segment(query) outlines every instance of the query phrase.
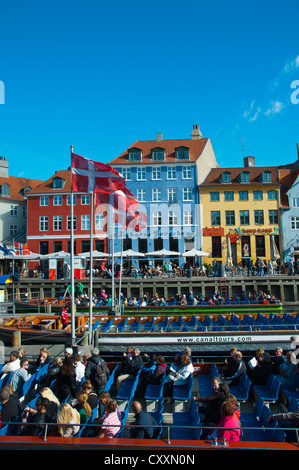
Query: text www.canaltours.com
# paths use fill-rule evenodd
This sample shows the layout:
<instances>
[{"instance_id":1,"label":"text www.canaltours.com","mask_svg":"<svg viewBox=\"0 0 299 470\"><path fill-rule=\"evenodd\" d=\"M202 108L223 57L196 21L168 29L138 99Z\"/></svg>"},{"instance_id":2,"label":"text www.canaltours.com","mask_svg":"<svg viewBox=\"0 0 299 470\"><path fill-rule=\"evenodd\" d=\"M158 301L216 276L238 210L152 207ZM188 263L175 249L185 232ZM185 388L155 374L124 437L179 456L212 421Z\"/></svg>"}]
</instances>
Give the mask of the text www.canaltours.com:
<instances>
[{"instance_id":1,"label":"text www.canaltours.com","mask_svg":"<svg viewBox=\"0 0 299 470\"><path fill-rule=\"evenodd\" d=\"M183 338L179 337L177 338L177 342L182 343L188 343L192 342L197 343L210 343L208 342L214 343L212 342L220 343L220 342L224 343L230 342L228 343L237 342L251 342L253 337L249 336L225 337L217 336L213 337L185 337Z\"/></svg>"}]
</instances>

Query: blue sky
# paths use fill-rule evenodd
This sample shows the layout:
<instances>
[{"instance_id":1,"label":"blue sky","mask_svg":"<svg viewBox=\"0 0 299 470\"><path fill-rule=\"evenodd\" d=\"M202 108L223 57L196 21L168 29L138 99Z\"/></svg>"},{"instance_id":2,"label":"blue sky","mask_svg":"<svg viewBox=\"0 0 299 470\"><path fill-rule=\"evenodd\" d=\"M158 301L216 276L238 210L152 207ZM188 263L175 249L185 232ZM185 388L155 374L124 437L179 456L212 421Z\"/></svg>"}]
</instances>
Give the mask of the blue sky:
<instances>
[{"instance_id":1,"label":"blue sky","mask_svg":"<svg viewBox=\"0 0 299 470\"><path fill-rule=\"evenodd\" d=\"M116 157L134 141L156 139L156 132L162 132L164 139L189 138L194 123L199 125L204 137L210 137L218 163L222 166L242 166L242 141L247 155L255 155L257 165L277 165L297 160L296 144L299 140L299 106L291 103L291 83L299 78L298 20L299 6L297 0L273 1L191 1L163 0L115 2L53 0L49 2L17 0L0 4L0 79L5 85L5 103L0 105L0 154L8 158L11 175L47 179L57 170L67 168L70 163L70 145L74 146L76 153L105 163Z\"/></svg>"}]
</instances>

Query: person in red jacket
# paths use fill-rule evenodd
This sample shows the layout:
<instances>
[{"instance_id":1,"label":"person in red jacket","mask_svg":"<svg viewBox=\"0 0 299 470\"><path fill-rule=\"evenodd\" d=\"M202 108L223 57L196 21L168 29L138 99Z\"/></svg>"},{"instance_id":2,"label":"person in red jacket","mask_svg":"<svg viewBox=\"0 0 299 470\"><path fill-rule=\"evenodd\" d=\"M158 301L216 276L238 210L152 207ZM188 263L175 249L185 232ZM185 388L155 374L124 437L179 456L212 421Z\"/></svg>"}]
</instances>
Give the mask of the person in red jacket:
<instances>
[{"instance_id":1,"label":"person in red jacket","mask_svg":"<svg viewBox=\"0 0 299 470\"><path fill-rule=\"evenodd\" d=\"M65 328L68 324L68 312L66 307L63 307L60 315L61 320L62 324L62 327Z\"/></svg>"}]
</instances>

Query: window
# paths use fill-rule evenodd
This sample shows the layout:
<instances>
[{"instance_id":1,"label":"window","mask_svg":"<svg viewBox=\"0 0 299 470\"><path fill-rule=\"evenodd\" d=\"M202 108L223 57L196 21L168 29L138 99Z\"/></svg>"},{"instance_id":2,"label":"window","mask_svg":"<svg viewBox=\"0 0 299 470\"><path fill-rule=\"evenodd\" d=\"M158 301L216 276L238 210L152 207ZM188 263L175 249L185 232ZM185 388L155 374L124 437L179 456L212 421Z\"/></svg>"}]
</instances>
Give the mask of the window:
<instances>
[{"instance_id":1,"label":"window","mask_svg":"<svg viewBox=\"0 0 299 470\"><path fill-rule=\"evenodd\" d=\"M240 213L240 225L249 225L250 221L249 220L249 211L247 210L241 210Z\"/></svg>"},{"instance_id":2,"label":"window","mask_svg":"<svg viewBox=\"0 0 299 470\"><path fill-rule=\"evenodd\" d=\"M292 198L292 207L299 207L299 198Z\"/></svg>"},{"instance_id":3,"label":"window","mask_svg":"<svg viewBox=\"0 0 299 470\"><path fill-rule=\"evenodd\" d=\"M62 241L54 241L53 244L53 252L56 253L60 251L62 251Z\"/></svg>"},{"instance_id":4,"label":"window","mask_svg":"<svg viewBox=\"0 0 299 470\"><path fill-rule=\"evenodd\" d=\"M60 216L54 216L53 219L53 230L56 231L61 231L62 229L62 216L58 215Z\"/></svg>"},{"instance_id":5,"label":"window","mask_svg":"<svg viewBox=\"0 0 299 470\"><path fill-rule=\"evenodd\" d=\"M144 189L137 189L137 200L140 202L145 202L146 200L146 190Z\"/></svg>"},{"instance_id":6,"label":"window","mask_svg":"<svg viewBox=\"0 0 299 470\"><path fill-rule=\"evenodd\" d=\"M193 225L193 215L191 211L184 211L183 213L183 217L184 225Z\"/></svg>"},{"instance_id":7,"label":"window","mask_svg":"<svg viewBox=\"0 0 299 470\"><path fill-rule=\"evenodd\" d=\"M40 196L40 206L48 206L49 204L49 197L47 196Z\"/></svg>"},{"instance_id":8,"label":"window","mask_svg":"<svg viewBox=\"0 0 299 470\"><path fill-rule=\"evenodd\" d=\"M161 167L153 167L152 170L152 179L155 180L161 180Z\"/></svg>"},{"instance_id":9,"label":"window","mask_svg":"<svg viewBox=\"0 0 299 470\"><path fill-rule=\"evenodd\" d=\"M48 216L40 216L40 231L48 231L49 227L48 220Z\"/></svg>"},{"instance_id":10,"label":"window","mask_svg":"<svg viewBox=\"0 0 299 470\"><path fill-rule=\"evenodd\" d=\"M16 235L18 230L17 225L10 225L10 229L9 230L10 236L12 236Z\"/></svg>"},{"instance_id":11,"label":"window","mask_svg":"<svg viewBox=\"0 0 299 470\"><path fill-rule=\"evenodd\" d=\"M53 201L53 205L56 206L61 206L62 204L62 196L54 196Z\"/></svg>"},{"instance_id":12,"label":"window","mask_svg":"<svg viewBox=\"0 0 299 470\"><path fill-rule=\"evenodd\" d=\"M292 230L297 229L299 229L299 217L291 217L291 228Z\"/></svg>"},{"instance_id":13,"label":"window","mask_svg":"<svg viewBox=\"0 0 299 470\"><path fill-rule=\"evenodd\" d=\"M268 190L267 192L268 200L277 200L277 192L274 190Z\"/></svg>"},{"instance_id":14,"label":"window","mask_svg":"<svg viewBox=\"0 0 299 470\"><path fill-rule=\"evenodd\" d=\"M154 226L158 226L162 225L162 215L160 211L156 211L158 212L153 212L153 224Z\"/></svg>"},{"instance_id":15,"label":"window","mask_svg":"<svg viewBox=\"0 0 299 470\"><path fill-rule=\"evenodd\" d=\"M1 196L5 197L9 197L10 195L10 185L9 185L5 183L1 185Z\"/></svg>"},{"instance_id":16,"label":"window","mask_svg":"<svg viewBox=\"0 0 299 470\"><path fill-rule=\"evenodd\" d=\"M67 195L67 205L71 205L71 195ZM73 205L76 205L77 201L77 197L74 193L73 195Z\"/></svg>"},{"instance_id":17,"label":"window","mask_svg":"<svg viewBox=\"0 0 299 470\"><path fill-rule=\"evenodd\" d=\"M185 179L191 179L192 176L191 167L187 166L183 166L182 169L182 178Z\"/></svg>"},{"instance_id":18,"label":"window","mask_svg":"<svg viewBox=\"0 0 299 470\"><path fill-rule=\"evenodd\" d=\"M256 225L259 225L264 224L264 211L262 210L255 210L254 213L254 220Z\"/></svg>"},{"instance_id":19,"label":"window","mask_svg":"<svg viewBox=\"0 0 299 470\"><path fill-rule=\"evenodd\" d=\"M161 201L161 189L159 188L153 188L152 191L152 200L156 202Z\"/></svg>"},{"instance_id":20,"label":"window","mask_svg":"<svg viewBox=\"0 0 299 470\"><path fill-rule=\"evenodd\" d=\"M129 161L135 162L137 161L141 161L141 151L136 149L137 150L133 150L129 151Z\"/></svg>"},{"instance_id":21,"label":"window","mask_svg":"<svg viewBox=\"0 0 299 470\"><path fill-rule=\"evenodd\" d=\"M219 196L219 192L212 191L214 192L210 192L210 200L211 202L218 201L220 200Z\"/></svg>"},{"instance_id":22,"label":"window","mask_svg":"<svg viewBox=\"0 0 299 470\"><path fill-rule=\"evenodd\" d=\"M151 156L152 154L152 161L163 161L164 159L164 154L165 154L164 150L160 149L161 150L153 150Z\"/></svg>"},{"instance_id":23,"label":"window","mask_svg":"<svg viewBox=\"0 0 299 470\"><path fill-rule=\"evenodd\" d=\"M22 208L22 216L25 217L27 216L27 208L28 207L24 206Z\"/></svg>"},{"instance_id":24,"label":"window","mask_svg":"<svg viewBox=\"0 0 299 470\"><path fill-rule=\"evenodd\" d=\"M224 194L224 200L227 201L233 201L234 199L234 195L233 191L225 191Z\"/></svg>"},{"instance_id":25,"label":"window","mask_svg":"<svg viewBox=\"0 0 299 470\"><path fill-rule=\"evenodd\" d=\"M176 212L172 211L170 211L169 214L169 225L171 226L178 225L178 217Z\"/></svg>"},{"instance_id":26,"label":"window","mask_svg":"<svg viewBox=\"0 0 299 470\"><path fill-rule=\"evenodd\" d=\"M262 182L264 183L271 182L271 172L269 171L264 171L262 174Z\"/></svg>"},{"instance_id":27,"label":"window","mask_svg":"<svg viewBox=\"0 0 299 470\"><path fill-rule=\"evenodd\" d=\"M172 203L177 201L177 192L176 188L168 188L167 192L168 194L168 202L172 202Z\"/></svg>"},{"instance_id":28,"label":"window","mask_svg":"<svg viewBox=\"0 0 299 470\"><path fill-rule=\"evenodd\" d=\"M95 217L95 229L98 230L103 230L104 228L104 215L102 214L96 214Z\"/></svg>"},{"instance_id":29,"label":"window","mask_svg":"<svg viewBox=\"0 0 299 470\"><path fill-rule=\"evenodd\" d=\"M211 225L221 225L221 222L220 211L211 211Z\"/></svg>"},{"instance_id":30,"label":"window","mask_svg":"<svg viewBox=\"0 0 299 470\"><path fill-rule=\"evenodd\" d=\"M235 211L233 210L228 210L230 211L225 211L226 226L227 225L235 225Z\"/></svg>"},{"instance_id":31,"label":"window","mask_svg":"<svg viewBox=\"0 0 299 470\"><path fill-rule=\"evenodd\" d=\"M167 170L167 179L176 179L176 168L174 167L168 167Z\"/></svg>"},{"instance_id":32,"label":"window","mask_svg":"<svg viewBox=\"0 0 299 470\"><path fill-rule=\"evenodd\" d=\"M138 181L145 180L146 180L146 168L137 168L137 179Z\"/></svg>"},{"instance_id":33,"label":"window","mask_svg":"<svg viewBox=\"0 0 299 470\"><path fill-rule=\"evenodd\" d=\"M241 183L246 183L250 182L250 177L249 172L245 171L244 171L240 173L240 179Z\"/></svg>"},{"instance_id":34,"label":"window","mask_svg":"<svg viewBox=\"0 0 299 470\"><path fill-rule=\"evenodd\" d=\"M223 172L221 176L221 182L224 183L231 183L231 174L228 172Z\"/></svg>"},{"instance_id":35,"label":"window","mask_svg":"<svg viewBox=\"0 0 299 470\"><path fill-rule=\"evenodd\" d=\"M278 210L269 210L269 224L278 224Z\"/></svg>"},{"instance_id":36,"label":"window","mask_svg":"<svg viewBox=\"0 0 299 470\"><path fill-rule=\"evenodd\" d=\"M69 214L67 217L67 230L70 231L71 229L71 217ZM76 230L77 228L77 217L75 214L73 217L73 230Z\"/></svg>"},{"instance_id":37,"label":"window","mask_svg":"<svg viewBox=\"0 0 299 470\"><path fill-rule=\"evenodd\" d=\"M192 188L183 188L183 201L191 201L192 199Z\"/></svg>"},{"instance_id":38,"label":"window","mask_svg":"<svg viewBox=\"0 0 299 470\"><path fill-rule=\"evenodd\" d=\"M131 168L129 167L127 168L123 168L121 172L123 177L124 177L126 181L132 180L131 179Z\"/></svg>"},{"instance_id":39,"label":"window","mask_svg":"<svg viewBox=\"0 0 299 470\"><path fill-rule=\"evenodd\" d=\"M257 191L253 191L253 199L256 200L263 200L263 192L259 190L255 190Z\"/></svg>"},{"instance_id":40,"label":"window","mask_svg":"<svg viewBox=\"0 0 299 470\"><path fill-rule=\"evenodd\" d=\"M10 215L13 216L17 216L18 214L18 206L16 205L11 205L10 208Z\"/></svg>"},{"instance_id":41,"label":"window","mask_svg":"<svg viewBox=\"0 0 299 470\"><path fill-rule=\"evenodd\" d=\"M81 244L81 248L82 252L89 252L90 250L90 240L82 240Z\"/></svg>"},{"instance_id":42,"label":"window","mask_svg":"<svg viewBox=\"0 0 299 470\"><path fill-rule=\"evenodd\" d=\"M81 229L84 230L90 230L90 215L81 215Z\"/></svg>"},{"instance_id":43,"label":"window","mask_svg":"<svg viewBox=\"0 0 299 470\"><path fill-rule=\"evenodd\" d=\"M90 203L90 195L88 194L86 195L81 195L81 205L89 205Z\"/></svg>"},{"instance_id":44,"label":"window","mask_svg":"<svg viewBox=\"0 0 299 470\"><path fill-rule=\"evenodd\" d=\"M53 177L52 184L54 189L58 189L63 187L63 182L64 180L62 178L56 177L54 179Z\"/></svg>"},{"instance_id":45,"label":"window","mask_svg":"<svg viewBox=\"0 0 299 470\"><path fill-rule=\"evenodd\" d=\"M246 201L248 200L248 191L239 191L239 200Z\"/></svg>"},{"instance_id":46,"label":"window","mask_svg":"<svg viewBox=\"0 0 299 470\"><path fill-rule=\"evenodd\" d=\"M189 149L185 148L177 148L175 152L177 161L178 160L189 160Z\"/></svg>"}]
</instances>

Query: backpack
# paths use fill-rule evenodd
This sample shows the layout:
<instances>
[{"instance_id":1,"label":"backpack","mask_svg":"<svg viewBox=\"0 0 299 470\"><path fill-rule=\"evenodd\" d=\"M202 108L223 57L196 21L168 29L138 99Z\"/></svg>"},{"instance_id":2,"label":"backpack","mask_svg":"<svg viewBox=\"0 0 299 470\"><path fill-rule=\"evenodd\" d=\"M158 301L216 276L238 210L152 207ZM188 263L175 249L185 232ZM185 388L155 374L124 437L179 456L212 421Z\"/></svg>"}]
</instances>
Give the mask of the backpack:
<instances>
[{"instance_id":1,"label":"backpack","mask_svg":"<svg viewBox=\"0 0 299 470\"><path fill-rule=\"evenodd\" d=\"M101 388L105 386L107 382L107 374L105 364L101 359L95 367L95 381L96 387L97 387Z\"/></svg>"}]
</instances>

